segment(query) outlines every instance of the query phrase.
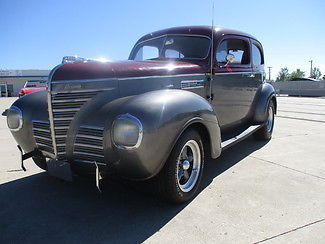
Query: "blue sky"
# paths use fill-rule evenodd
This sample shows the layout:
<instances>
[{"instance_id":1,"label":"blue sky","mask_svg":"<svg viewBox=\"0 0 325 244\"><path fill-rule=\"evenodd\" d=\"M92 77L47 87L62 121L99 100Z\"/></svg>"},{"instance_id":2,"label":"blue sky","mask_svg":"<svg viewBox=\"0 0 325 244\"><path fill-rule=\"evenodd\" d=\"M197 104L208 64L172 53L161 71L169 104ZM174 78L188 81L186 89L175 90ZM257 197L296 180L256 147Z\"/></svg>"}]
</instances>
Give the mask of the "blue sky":
<instances>
[{"instance_id":1,"label":"blue sky","mask_svg":"<svg viewBox=\"0 0 325 244\"><path fill-rule=\"evenodd\" d=\"M28 0L24 1L14 0L0 0L0 21L1 27L0 50L0 69L50 69L60 62L63 56L74 55L91 58L105 58L113 60L120 60L127 59L129 53L136 40L145 34L153 31L174 26L193 25L211 25L211 0L197 0L133 1L119 0L121 1L99 0L86 1L82 0ZM265 52L266 66L273 66L272 75L274 79L280 67L288 67L290 71L299 68L309 73L309 65L308 60L313 59L315 66L320 68L325 75L325 0L271 0L267 1L259 0L236 0L228 1L215 0L214 25L238 29L253 34L262 42Z\"/></svg>"}]
</instances>

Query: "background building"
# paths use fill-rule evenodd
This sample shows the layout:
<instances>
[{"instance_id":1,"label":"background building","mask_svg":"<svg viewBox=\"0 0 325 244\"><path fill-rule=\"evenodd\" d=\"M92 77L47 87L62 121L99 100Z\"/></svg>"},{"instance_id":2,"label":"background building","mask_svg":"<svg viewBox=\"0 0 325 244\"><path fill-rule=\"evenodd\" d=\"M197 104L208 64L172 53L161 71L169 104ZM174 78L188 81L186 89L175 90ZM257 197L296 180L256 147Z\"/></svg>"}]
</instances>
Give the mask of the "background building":
<instances>
[{"instance_id":1,"label":"background building","mask_svg":"<svg viewBox=\"0 0 325 244\"><path fill-rule=\"evenodd\" d=\"M0 80L1 96L5 96L9 95L14 96L18 96L18 94L20 90L24 85L26 81L31 80L47 80L47 78L50 72L50 70L0 70Z\"/></svg>"}]
</instances>

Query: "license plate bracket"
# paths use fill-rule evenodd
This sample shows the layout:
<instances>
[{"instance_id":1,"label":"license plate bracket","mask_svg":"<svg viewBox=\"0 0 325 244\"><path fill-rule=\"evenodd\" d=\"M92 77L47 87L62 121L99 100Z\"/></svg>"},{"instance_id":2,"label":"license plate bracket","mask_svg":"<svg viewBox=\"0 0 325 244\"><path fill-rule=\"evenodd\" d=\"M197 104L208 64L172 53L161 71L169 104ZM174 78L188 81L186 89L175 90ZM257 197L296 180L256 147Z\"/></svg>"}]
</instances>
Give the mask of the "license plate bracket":
<instances>
[{"instance_id":1,"label":"license plate bracket","mask_svg":"<svg viewBox=\"0 0 325 244\"><path fill-rule=\"evenodd\" d=\"M71 168L69 163L67 162L54 159L51 159L47 161L47 170L49 175L56 177L63 180L72 182L73 180Z\"/></svg>"}]
</instances>

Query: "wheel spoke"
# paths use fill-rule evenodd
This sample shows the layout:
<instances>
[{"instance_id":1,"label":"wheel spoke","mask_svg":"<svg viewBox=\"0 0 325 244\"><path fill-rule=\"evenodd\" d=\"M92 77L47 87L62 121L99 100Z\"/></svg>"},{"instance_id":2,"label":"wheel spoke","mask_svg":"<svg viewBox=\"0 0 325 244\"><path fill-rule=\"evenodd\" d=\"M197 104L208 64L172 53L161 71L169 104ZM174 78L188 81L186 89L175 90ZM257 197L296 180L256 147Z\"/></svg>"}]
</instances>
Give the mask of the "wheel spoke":
<instances>
[{"instance_id":1,"label":"wheel spoke","mask_svg":"<svg viewBox=\"0 0 325 244\"><path fill-rule=\"evenodd\" d=\"M189 176L189 174L187 170L184 170L184 174L183 175L185 180L188 180Z\"/></svg>"},{"instance_id":2,"label":"wheel spoke","mask_svg":"<svg viewBox=\"0 0 325 244\"><path fill-rule=\"evenodd\" d=\"M187 157L187 146L185 146L183 150L181 156L182 154L182 159L186 159Z\"/></svg>"}]
</instances>

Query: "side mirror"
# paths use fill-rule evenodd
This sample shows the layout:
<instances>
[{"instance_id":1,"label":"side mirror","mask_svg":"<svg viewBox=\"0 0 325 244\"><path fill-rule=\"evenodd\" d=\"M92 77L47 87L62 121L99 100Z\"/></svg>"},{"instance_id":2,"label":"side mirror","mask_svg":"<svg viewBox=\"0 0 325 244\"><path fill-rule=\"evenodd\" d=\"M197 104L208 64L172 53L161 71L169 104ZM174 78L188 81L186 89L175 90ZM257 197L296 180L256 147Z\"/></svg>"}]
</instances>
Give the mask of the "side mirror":
<instances>
[{"instance_id":1,"label":"side mirror","mask_svg":"<svg viewBox=\"0 0 325 244\"><path fill-rule=\"evenodd\" d=\"M223 68L227 66L228 65L230 64L228 63L233 63L235 60L235 56L232 54L227 54L226 59L227 63L225 65L221 66L218 67Z\"/></svg>"},{"instance_id":2,"label":"side mirror","mask_svg":"<svg viewBox=\"0 0 325 244\"><path fill-rule=\"evenodd\" d=\"M229 63L233 63L235 60L235 56L232 54L227 54L226 58L227 62L227 65Z\"/></svg>"}]
</instances>

